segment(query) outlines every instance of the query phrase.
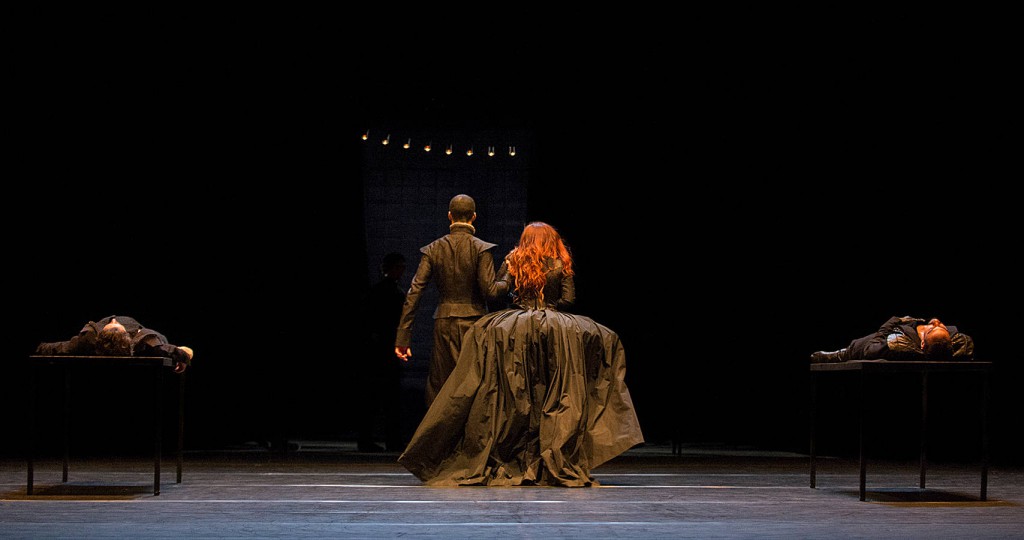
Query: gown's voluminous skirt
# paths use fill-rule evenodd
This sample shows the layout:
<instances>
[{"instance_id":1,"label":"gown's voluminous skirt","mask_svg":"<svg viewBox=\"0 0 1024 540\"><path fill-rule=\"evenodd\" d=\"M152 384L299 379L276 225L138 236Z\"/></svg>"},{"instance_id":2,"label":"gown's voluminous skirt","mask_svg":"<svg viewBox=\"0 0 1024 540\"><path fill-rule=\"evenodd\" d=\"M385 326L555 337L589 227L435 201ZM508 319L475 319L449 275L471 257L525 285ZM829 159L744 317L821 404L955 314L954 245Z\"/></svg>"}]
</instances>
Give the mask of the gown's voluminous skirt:
<instances>
[{"instance_id":1,"label":"gown's voluminous skirt","mask_svg":"<svg viewBox=\"0 0 1024 540\"><path fill-rule=\"evenodd\" d=\"M587 317L553 310L510 309L486 314L466 333L456 368L433 401L398 462L427 484L433 486L486 485L490 486L543 485L574 487L598 485L590 471L644 440L625 381L625 354L617 333Z\"/></svg>"}]
</instances>

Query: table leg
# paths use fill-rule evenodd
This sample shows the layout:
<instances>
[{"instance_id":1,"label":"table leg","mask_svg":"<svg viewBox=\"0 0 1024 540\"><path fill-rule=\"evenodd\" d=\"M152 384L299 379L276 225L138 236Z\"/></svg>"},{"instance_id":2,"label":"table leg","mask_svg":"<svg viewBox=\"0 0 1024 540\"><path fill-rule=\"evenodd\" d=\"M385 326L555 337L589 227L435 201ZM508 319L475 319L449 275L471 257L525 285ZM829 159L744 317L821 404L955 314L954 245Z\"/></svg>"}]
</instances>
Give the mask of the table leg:
<instances>
[{"instance_id":1,"label":"table leg","mask_svg":"<svg viewBox=\"0 0 1024 540\"><path fill-rule=\"evenodd\" d=\"M923 490L926 486L927 452L927 435L928 413L928 395L929 379L927 369L921 373L921 415L920 438L920 474L919 487Z\"/></svg>"},{"instance_id":2,"label":"table leg","mask_svg":"<svg viewBox=\"0 0 1024 540\"><path fill-rule=\"evenodd\" d=\"M68 483L69 463L69 436L71 409L70 406L70 370L67 366L63 366L63 385L64 385L62 402L63 414L62 445L63 445L62 468L62 483Z\"/></svg>"},{"instance_id":3,"label":"table leg","mask_svg":"<svg viewBox=\"0 0 1024 540\"><path fill-rule=\"evenodd\" d=\"M33 495L34 475L34 461L36 430L35 414L36 406L36 398L38 379L38 367L34 366L29 366L30 372L29 403L28 422L27 467L27 480L26 495Z\"/></svg>"},{"instance_id":4,"label":"table leg","mask_svg":"<svg viewBox=\"0 0 1024 540\"><path fill-rule=\"evenodd\" d=\"M179 374L178 409L177 456L176 483L181 483L182 479L183 457L184 414L185 386L185 372Z\"/></svg>"},{"instance_id":5,"label":"table leg","mask_svg":"<svg viewBox=\"0 0 1024 540\"><path fill-rule=\"evenodd\" d=\"M816 434L817 412L817 375L813 373L810 376L810 445L809 449L810 467L810 488L816 488Z\"/></svg>"},{"instance_id":6,"label":"table leg","mask_svg":"<svg viewBox=\"0 0 1024 540\"><path fill-rule=\"evenodd\" d=\"M866 402L865 395L866 390L865 375L861 371L859 383L859 405L858 409L859 439L858 449L859 455L859 500L863 502L866 498L866 474L865 435L865 406Z\"/></svg>"},{"instance_id":7,"label":"table leg","mask_svg":"<svg viewBox=\"0 0 1024 540\"><path fill-rule=\"evenodd\" d=\"M983 375L982 420L982 446L980 501L987 501L987 492L989 461L989 437L988 433L989 429L988 423L990 400L990 376L987 370Z\"/></svg>"},{"instance_id":8,"label":"table leg","mask_svg":"<svg viewBox=\"0 0 1024 540\"><path fill-rule=\"evenodd\" d=\"M161 395L163 374L163 370L162 366L156 366L154 376L155 380L154 395L154 423L155 427L154 432L154 495L160 495L160 490L161 440L161 414L162 410L161 405Z\"/></svg>"}]
</instances>

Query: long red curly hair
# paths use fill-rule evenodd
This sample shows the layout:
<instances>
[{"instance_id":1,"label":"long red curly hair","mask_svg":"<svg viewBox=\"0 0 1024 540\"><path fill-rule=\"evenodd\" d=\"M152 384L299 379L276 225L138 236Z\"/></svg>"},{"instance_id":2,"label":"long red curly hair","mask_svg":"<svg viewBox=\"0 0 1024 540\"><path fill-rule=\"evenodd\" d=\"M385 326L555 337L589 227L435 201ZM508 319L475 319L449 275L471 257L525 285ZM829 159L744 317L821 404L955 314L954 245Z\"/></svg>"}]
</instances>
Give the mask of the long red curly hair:
<instances>
[{"instance_id":1,"label":"long red curly hair","mask_svg":"<svg viewBox=\"0 0 1024 540\"><path fill-rule=\"evenodd\" d=\"M544 222L534 221L525 226L518 244L505 258L510 275L515 279L516 293L521 297L543 299L543 292L546 281L546 274L551 268L550 259L561 260L563 276L570 276L574 274L572 258L570 251L555 228Z\"/></svg>"}]
</instances>

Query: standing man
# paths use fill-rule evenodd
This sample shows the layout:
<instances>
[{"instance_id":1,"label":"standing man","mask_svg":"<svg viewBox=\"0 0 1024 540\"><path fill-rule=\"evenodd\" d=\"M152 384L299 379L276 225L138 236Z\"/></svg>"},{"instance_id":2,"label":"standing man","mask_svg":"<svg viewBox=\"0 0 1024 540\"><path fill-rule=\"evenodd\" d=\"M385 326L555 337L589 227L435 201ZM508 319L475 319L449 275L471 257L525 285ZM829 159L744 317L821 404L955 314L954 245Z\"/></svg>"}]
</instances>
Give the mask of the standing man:
<instances>
[{"instance_id":1,"label":"standing man","mask_svg":"<svg viewBox=\"0 0 1024 540\"><path fill-rule=\"evenodd\" d=\"M358 450L362 452L378 452L386 450L374 442L374 429L378 416L382 415L384 437L387 452L399 452L406 446L401 431L401 361L393 354L397 325L405 299L405 291L399 283L406 269L406 260L403 255L393 252L385 255L380 266L381 276L379 281L364 295L361 320L364 325L365 351L364 357L354 365L354 372L357 376L356 406L362 410L357 414Z\"/></svg>"},{"instance_id":2,"label":"standing man","mask_svg":"<svg viewBox=\"0 0 1024 540\"><path fill-rule=\"evenodd\" d=\"M475 321L488 312L487 302L496 300L507 293L508 285L504 282L495 282L495 271L492 250L497 245L476 238L473 223L476 219L475 202L469 195L459 194L451 199L448 213L449 233L420 249L422 256L406 296L399 322L395 343L395 354L405 362L412 354L410 346L412 325L424 289L432 280L439 291L439 300L434 312L433 348L425 391L426 403L428 407L456 365L464 334Z\"/></svg>"}]
</instances>

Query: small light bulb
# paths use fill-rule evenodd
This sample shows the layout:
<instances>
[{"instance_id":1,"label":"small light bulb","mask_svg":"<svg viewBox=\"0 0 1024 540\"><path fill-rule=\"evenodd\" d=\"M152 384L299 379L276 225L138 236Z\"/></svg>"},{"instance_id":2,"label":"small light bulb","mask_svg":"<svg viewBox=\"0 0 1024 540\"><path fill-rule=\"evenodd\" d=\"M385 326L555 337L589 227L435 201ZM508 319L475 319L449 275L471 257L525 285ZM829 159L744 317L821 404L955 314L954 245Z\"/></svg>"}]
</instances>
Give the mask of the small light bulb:
<instances>
[{"instance_id":1,"label":"small light bulb","mask_svg":"<svg viewBox=\"0 0 1024 540\"><path fill-rule=\"evenodd\" d=\"M411 139L408 139L406 143L403 144L403 148L406 149L410 148L411 144Z\"/></svg>"},{"instance_id":2,"label":"small light bulb","mask_svg":"<svg viewBox=\"0 0 1024 540\"><path fill-rule=\"evenodd\" d=\"M362 133L361 139L365 141L366 140L368 140L369 136L369 130L367 130L363 135Z\"/></svg>"},{"instance_id":3,"label":"small light bulb","mask_svg":"<svg viewBox=\"0 0 1024 540\"><path fill-rule=\"evenodd\" d=\"M467 156L472 156L473 154L473 149L471 148L469 148L466 153Z\"/></svg>"},{"instance_id":4,"label":"small light bulb","mask_svg":"<svg viewBox=\"0 0 1024 540\"><path fill-rule=\"evenodd\" d=\"M426 152L430 152L431 150L431 144L429 143L424 146L424 151Z\"/></svg>"},{"instance_id":5,"label":"small light bulb","mask_svg":"<svg viewBox=\"0 0 1024 540\"><path fill-rule=\"evenodd\" d=\"M509 155L514 157L516 155L516 151L515 146L510 146L509 149Z\"/></svg>"},{"instance_id":6,"label":"small light bulb","mask_svg":"<svg viewBox=\"0 0 1024 540\"><path fill-rule=\"evenodd\" d=\"M445 151L446 156L447 155L451 155L453 152L453 150L452 145L448 145Z\"/></svg>"},{"instance_id":7,"label":"small light bulb","mask_svg":"<svg viewBox=\"0 0 1024 540\"><path fill-rule=\"evenodd\" d=\"M390 134L388 134L385 139L382 140L382 144L384 145L388 145L390 141Z\"/></svg>"}]
</instances>

